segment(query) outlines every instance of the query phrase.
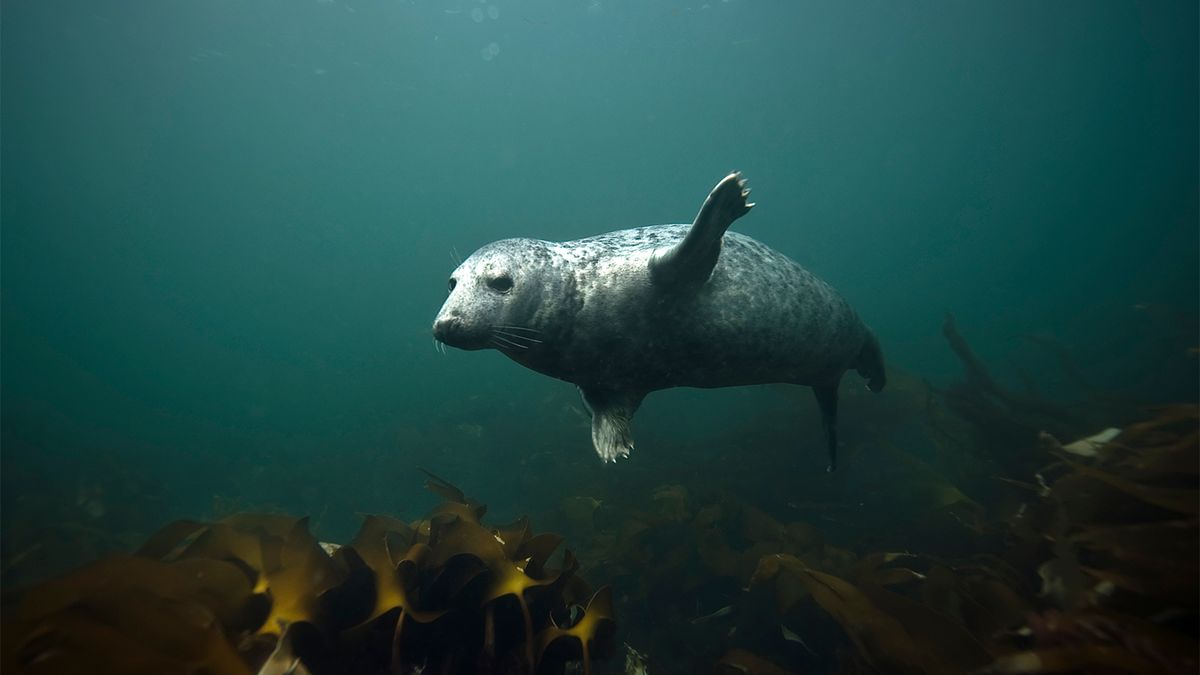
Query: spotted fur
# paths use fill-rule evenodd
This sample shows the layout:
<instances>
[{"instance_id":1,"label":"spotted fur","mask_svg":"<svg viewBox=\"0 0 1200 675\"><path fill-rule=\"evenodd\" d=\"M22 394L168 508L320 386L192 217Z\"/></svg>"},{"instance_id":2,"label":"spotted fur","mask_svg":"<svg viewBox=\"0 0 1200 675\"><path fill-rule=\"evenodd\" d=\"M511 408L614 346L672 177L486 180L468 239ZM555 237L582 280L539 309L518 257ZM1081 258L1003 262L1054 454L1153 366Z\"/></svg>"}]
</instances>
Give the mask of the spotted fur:
<instances>
[{"instance_id":1,"label":"spotted fur","mask_svg":"<svg viewBox=\"0 0 1200 675\"><path fill-rule=\"evenodd\" d=\"M855 312L835 290L789 258L750 237L723 230L749 207L740 189L740 209L719 225L715 263L679 283L666 283L651 273L652 262L677 246L695 225L658 225L617 231L568 242L510 239L490 243L472 254L452 275L454 286L433 327L439 340L462 348L496 347L523 366L578 385L593 415L593 441L599 455L608 462L632 450L629 421L646 393L672 387L717 387L785 382L815 387L830 430L836 422L836 386L845 370L857 369L877 392L886 379L877 341ZM510 326L504 339L520 346L487 340L491 326ZM499 276L511 277L512 288L501 292L489 285ZM704 209L715 199L736 200L720 191L736 173L715 188ZM821 396L833 390L833 412ZM513 334L536 336L536 342L523 341ZM837 440L831 436L831 464Z\"/></svg>"}]
</instances>

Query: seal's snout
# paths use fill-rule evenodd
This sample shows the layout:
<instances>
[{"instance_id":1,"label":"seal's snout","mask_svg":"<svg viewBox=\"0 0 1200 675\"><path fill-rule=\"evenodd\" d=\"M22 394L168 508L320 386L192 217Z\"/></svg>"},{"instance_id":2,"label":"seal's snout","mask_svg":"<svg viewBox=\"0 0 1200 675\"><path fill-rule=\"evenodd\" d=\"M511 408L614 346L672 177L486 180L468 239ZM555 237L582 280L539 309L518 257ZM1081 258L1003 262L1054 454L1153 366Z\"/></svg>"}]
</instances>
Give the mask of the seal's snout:
<instances>
[{"instance_id":1,"label":"seal's snout","mask_svg":"<svg viewBox=\"0 0 1200 675\"><path fill-rule=\"evenodd\" d=\"M455 314L448 316L440 316L436 318L433 324L433 333L435 338L444 343L453 344L455 336L461 333L463 325L461 318Z\"/></svg>"},{"instance_id":2,"label":"seal's snout","mask_svg":"<svg viewBox=\"0 0 1200 675\"><path fill-rule=\"evenodd\" d=\"M433 334L437 341L449 346L466 350L474 350L484 348L487 341L485 336L480 336L478 331L471 328L461 315L454 313L445 315L438 315L433 324Z\"/></svg>"}]
</instances>

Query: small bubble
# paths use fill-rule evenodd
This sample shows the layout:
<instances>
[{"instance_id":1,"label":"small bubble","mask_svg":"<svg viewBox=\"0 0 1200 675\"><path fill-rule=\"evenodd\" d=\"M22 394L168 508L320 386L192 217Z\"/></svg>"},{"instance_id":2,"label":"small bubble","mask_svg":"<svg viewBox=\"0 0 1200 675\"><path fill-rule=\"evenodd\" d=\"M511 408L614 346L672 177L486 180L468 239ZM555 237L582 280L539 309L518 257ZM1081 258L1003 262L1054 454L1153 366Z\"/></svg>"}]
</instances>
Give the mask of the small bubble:
<instances>
[{"instance_id":1,"label":"small bubble","mask_svg":"<svg viewBox=\"0 0 1200 675\"><path fill-rule=\"evenodd\" d=\"M470 14L473 21L477 23L481 23L484 19L484 9L476 7L471 10Z\"/></svg>"},{"instance_id":2,"label":"small bubble","mask_svg":"<svg viewBox=\"0 0 1200 675\"><path fill-rule=\"evenodd\" d=\"M493 4L487 7L487 16L493 20L498 20L500 13L499 7Z\"/></svg>"},{"instance_id":3,"label":"small bubble","mask_svg":"<svg viewBox=\"0 0 1200 675\"><path fill-rule=\"evenodd\" d=\"M485 46L480 50L481 56L484 61L491 61L495 56L487 46Z\"/></svg>"},{"instance_id":4,"label":"small bubble","mask_svg":"<svg viewBox=\"0 0 1200 675\"><path fill-rule=\"evenodd\" d=\"M499 44L495 42L490 42L487 48L494 57L500 53L500 48Z\"/></svg>"}]
</instances>

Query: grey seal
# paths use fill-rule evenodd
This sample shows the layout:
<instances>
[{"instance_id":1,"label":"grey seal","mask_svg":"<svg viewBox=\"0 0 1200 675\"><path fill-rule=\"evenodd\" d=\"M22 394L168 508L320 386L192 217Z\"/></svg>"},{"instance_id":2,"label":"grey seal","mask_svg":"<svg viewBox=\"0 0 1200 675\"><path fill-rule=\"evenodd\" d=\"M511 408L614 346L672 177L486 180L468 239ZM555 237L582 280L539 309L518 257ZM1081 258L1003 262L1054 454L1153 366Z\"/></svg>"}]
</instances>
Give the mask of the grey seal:
<instances>
[{"instance_id":1,"label":"grey seal","mask_svg":"<svg viewBox=\"0 0 1200 675\"><path fill-rule=\"evenodd\" d=\"M833 288L787 257L752 238L726 229L752 208L746 183L736 171L720 181L707 197L693 223L645 226L564 242L520 238L495 241L475 251L449 276L449 295L432 325L435 341L464 350L495 348L524 367L577 385L592 416L592 442L603 462L614 461L632 451L631 419L646 395L653 391L680 386L708 388L784 382L812 387L821 412L832 472L836 465L838 384L845 371L855 369L876 393L884 387L886 378L879 342L851 307Z\"/></svg>"}]
</instances>

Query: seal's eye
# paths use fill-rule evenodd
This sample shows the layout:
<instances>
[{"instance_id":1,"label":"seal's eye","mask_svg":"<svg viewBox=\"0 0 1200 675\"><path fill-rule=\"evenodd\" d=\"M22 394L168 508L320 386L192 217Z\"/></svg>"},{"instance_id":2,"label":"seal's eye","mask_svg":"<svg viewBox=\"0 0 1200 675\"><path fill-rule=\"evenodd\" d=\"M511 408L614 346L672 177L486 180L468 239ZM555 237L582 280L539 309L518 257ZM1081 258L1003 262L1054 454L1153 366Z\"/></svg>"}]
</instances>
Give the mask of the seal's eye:
<instances>
[{"instance_id":1,"label":"seal's eye","mask_svg":"<svg viewBox=\"0 0 1200 675\"><path fill-rule=\"evenodd\" d=\"M448 284L448 291L453 291L456 286L457 282L453 277L449 279Z\"/></svg>"},{"instance_id":2,"label":"seal's eye","mask_svg":"<svg viewBox=\"0 0 1200 675\"><path fill-rule=\"evenodd\" d=\"M488 280L487 285L494 290L502 293L506 293L512 289L514 283L511 277L507 275L501 275Z\"/></svg>"}]
</instances>

